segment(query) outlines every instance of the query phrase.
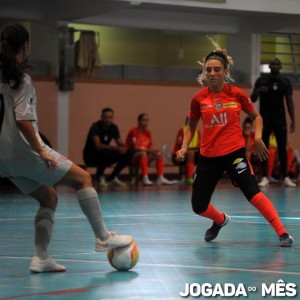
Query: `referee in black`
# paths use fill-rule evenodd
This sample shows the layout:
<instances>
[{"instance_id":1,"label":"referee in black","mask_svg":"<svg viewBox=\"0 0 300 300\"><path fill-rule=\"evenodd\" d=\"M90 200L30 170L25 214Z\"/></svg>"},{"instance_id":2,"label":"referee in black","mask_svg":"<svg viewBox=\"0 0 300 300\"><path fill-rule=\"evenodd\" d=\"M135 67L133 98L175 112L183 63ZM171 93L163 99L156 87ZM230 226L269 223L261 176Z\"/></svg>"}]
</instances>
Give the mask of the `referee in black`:
<instances>
[{"instance_id":1,"label":"referee in black","mask_svg":"<svg viewBox=\"0 0 300 300\"><path fill-rule=\"evenodd\" d=\"M292 86L290 80L281 74L280 75L280 70L282 67L281 61L277 58L273 58L269 63L270 73L261 75L256 81L251 97L252 101L254 102L260 99L260 113L262 116L264 125L263 128L262 139L268 149L269 147L269 137L273 131L276 138L282 177L284 185L288 187L296 187L296 184L292 182L287 173L287 124L284 100L285 100L288 111L291 121L289 133L295 132L295 120L294 105L292 95ZM267 161L263 161L261 165L262 169L262 178L258 185L261 187L267 187L269 183L269 179L267 175Z\"/></svg>"}]
</instances>

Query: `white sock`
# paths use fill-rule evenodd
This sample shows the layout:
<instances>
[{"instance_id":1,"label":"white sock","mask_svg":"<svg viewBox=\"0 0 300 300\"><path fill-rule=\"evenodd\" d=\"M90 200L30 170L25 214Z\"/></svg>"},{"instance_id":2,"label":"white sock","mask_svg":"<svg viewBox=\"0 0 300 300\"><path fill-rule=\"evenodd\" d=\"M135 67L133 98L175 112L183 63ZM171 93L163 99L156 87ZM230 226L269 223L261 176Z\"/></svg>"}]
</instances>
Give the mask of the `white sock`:
<instances>
[{"instance_id":1,"label":"white sock","mask_svg":"<svg viewBox=\"0 0 300 300\"><path fill-rule=\"evenodd\" d=\"M39 258L43 260L44 260L48 257L48 253L47 251L49 242L50 242L51 237L52 233L52 229L54 221L54 210L47 208L41 207L38 211L35 217L35 255Z\"/></svg>"},{"instance_id":2,"label":"white sock","mask_svg":"<svg viewBox=\"0 0 300 300\"><path fill-rule=\"evenodd\" d=\"M108 237L108 231L104 223L102 213L99 202L98 195L95 189L91 187L87 187L77 191L77 197L81 208L83 212L86 216L93 230L96 237L103 241L107 239Z\"/></svg>"}]
</instances>

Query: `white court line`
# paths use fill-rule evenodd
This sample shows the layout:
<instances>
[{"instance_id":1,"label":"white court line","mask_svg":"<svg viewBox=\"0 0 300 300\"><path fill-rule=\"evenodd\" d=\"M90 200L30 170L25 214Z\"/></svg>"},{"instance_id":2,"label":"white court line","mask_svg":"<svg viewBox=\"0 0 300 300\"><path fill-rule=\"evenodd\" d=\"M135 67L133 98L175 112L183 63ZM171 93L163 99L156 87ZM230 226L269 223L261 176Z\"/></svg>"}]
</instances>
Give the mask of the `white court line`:
<instances>
[{"instance_id":1,"label":"white court line","mask_svg":"<svg viewBox=\"0 0 300 300\"><path fill-rule=\"evenodd\" d=\"M161 213L159 214L140 214L108 215L104 215L104 218L111 218L138 217L142 217L142 218L146 217L151 218L149 217L156 218L154 217L181 216L185 216L189 215L193 217L199 218L200 217L193 213ZM255 215L249 216L251 215L236 215L230 214L230 217L234 219L263 219L265 218L260 215L256 216ZM76 216L64 217L56 216L55 219L58 220L62 220L67 219L65 220L74 219L86 219L85 215L81 215L83 216ZM15 218L0 218L0 222L3 221L9 221L32 220L32 218L22 218L19 217ZM300 217L281 217L281 219L290 220L300 220ZM295 212L297 211L292 211Z\"/></svg>"},{"instance_id":2,"label":"white court line","mask_svg":"<svg viewBox=\"0 0 300 300\"><path fill-rule=\"evenodd\" d=\"M300 272L280 271L272 269L268 270L264 269L256 269L236 268L222 267L204 266L186 265L172 264L140 263L139 261L138 265L140 266L155 267L161 268L162 267L168 268L172 267L173 268L198 269L224 271L230 271L228 272L236 271L240 272L261 273L272 274L291 275L300 276ZM89 263L99 263L104 262L106 263L107 261L92 260L88 260L66 259L60 259L56 258L57 261L66 262ZM0 258L11 259L32 259L32 257L21 257L5 256L0 257Z\"/></svg>"},{"instance_id":3,"label":"white court line","mask_svg":"<svg viewBox=\"0 0 300 300\"><path fill-rule=\"evenodd\" d=\"M104 213L104 218L114 218L133 217L147 217L166 216L173 216L186 215L197 216L196 214L192 213L170 213L158 214L154 213L156 214L133 214L113 215L105 215ZM82 214L83 215L77 216L69 216L71 217L65 216L63 217L58 215L56 215L61 213L59 212L57 212L55 217L56 220L71 219L86 219L86 216ZM22 218L19 216L16 218L7 218L9 219L4 218L0 218L0 221L6 221L25 220L30 220L30 221L34 218Z\"/></svg>"}]
</instances>

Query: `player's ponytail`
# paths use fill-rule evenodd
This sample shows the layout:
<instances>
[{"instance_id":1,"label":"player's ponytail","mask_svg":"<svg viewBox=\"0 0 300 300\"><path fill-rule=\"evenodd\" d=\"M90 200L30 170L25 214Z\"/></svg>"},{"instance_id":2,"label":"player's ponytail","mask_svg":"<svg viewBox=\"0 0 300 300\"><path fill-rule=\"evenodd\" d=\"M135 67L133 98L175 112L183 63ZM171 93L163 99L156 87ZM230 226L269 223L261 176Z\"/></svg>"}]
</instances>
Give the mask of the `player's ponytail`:
<instances>
[{"instance_id":1,"label":"player's ponytail","mask_svg":"<svg viewBox=\"0 0 300 300\"><path fill-rule=\"evenodd\" d=\"M24 75L24 73L28 66L26 61L21 63L17 61L16 56L21 51L24 46L25 42L29 42L29 34L27 30L23 26L19 24L8 24L2 28L0 36L0 75L1 81L5 83L9 83L13 89L17 89L21 83Z\"/></svg>"}]
</instances>

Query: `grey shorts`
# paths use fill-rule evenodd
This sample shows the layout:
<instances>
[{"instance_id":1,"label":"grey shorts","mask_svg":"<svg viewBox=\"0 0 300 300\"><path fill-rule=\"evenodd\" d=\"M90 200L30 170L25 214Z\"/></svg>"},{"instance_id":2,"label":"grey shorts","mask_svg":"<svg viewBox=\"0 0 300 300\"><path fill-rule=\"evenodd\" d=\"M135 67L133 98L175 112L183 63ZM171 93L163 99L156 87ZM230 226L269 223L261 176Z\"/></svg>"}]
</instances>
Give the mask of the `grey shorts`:
<instances>
[{"instance_id":1,"label":"grey shorts","mask_svg":"<svg viewBox=\"0 0 300 300\"><path fill-rule=\"evenodd\" d=\"M51 186L55 185L57 183L64 177L71 167L73 163L68 159L58 153L51 148L50 153L56 158L57 164L55 168L50 170L47 166L45 162L39 163L36 167L31 169L26 172L26 175L22 175L18 176L8 177L24 194L29 194L36 190L36 189L42 185Z\"/></svg>"}]
</instances>

